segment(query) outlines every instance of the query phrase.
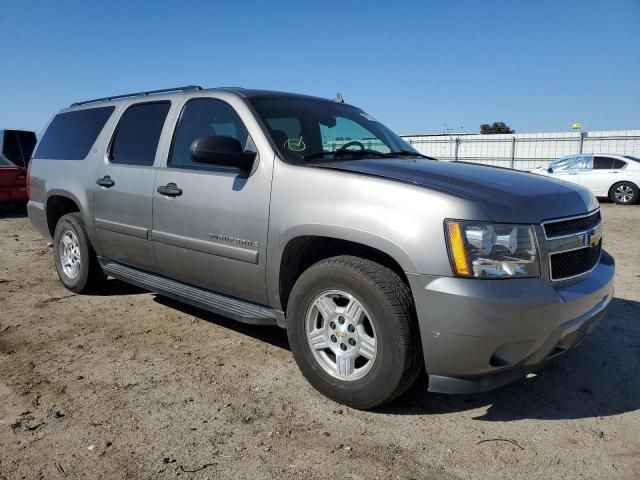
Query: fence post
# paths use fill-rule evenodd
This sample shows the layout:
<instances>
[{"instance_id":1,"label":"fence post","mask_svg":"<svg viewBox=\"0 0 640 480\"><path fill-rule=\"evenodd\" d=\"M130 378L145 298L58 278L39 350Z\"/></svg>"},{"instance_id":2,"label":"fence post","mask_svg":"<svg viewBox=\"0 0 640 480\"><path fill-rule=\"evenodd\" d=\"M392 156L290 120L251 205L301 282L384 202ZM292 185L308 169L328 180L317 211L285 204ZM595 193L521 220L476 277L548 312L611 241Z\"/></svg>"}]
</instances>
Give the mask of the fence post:
<instances>
[{"instance_id":1,"label":"fence post","mask_svg":"<svg viewBox=\"0 0 640 480\"><path fill-rule=\"evenodd\" d=\"M516 136L512 137L511 148L510 164L510 168L513 169L515 168L515 156L516 140Z\"/></svg>"},{"instance_id":2,"label":"fence post","mask_svg":"<svg viewBox=\"0 0 640 480\"><path fill-rule=\"evenodd\" d=\"M578 153L581 154L583 153L584 140L587 135L587 132L580 132L579 149Z\"/></svg>"},{"instance_id":3,"label":"fence post","mask_svg":"<svg viewBox=\"0 0 640 480\"><path fill-rule=\"evenodd\" d=\"M460 138L458 137L455 138L454 155L454 161L457 161L458 159L458 152L459 150Z\"/></svg>"}]
</instances>

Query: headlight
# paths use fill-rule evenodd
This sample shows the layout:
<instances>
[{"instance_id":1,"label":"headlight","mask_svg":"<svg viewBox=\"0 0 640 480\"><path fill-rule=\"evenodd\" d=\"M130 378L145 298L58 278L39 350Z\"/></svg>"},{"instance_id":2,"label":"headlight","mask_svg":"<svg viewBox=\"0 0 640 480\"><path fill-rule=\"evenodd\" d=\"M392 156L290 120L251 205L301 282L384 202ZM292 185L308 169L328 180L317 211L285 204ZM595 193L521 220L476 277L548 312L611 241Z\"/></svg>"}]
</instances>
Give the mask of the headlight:
<instances>
[{"instance_id":1,"label":"headlight","mask_svg":"<svg viewBox=\"0 0 640 480\"><path fill-rule=\"evenodd\" d=\"M495 278L533 277L540 275L535 235L533 227L525 225L499 224L466 221L446 220L445 227L452 267L455 274L462 277Z\"/></svg>"}]
</instances>

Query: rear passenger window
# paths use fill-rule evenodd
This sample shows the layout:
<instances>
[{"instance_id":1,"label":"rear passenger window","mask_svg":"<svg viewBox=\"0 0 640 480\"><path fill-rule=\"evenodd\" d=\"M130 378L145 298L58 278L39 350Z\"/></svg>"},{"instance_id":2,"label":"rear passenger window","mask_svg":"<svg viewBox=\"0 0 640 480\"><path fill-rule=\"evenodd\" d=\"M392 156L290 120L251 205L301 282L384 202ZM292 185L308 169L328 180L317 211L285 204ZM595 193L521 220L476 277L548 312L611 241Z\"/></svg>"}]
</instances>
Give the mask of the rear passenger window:
<instances>
[{"instance_id":1,"label":"rear passenger window","mask_svg":"<svg viewBox=\"0 0 640 480\"><path fill-rule=\"evenodd\" d=\"M613 158L610 157L596 156L594 158L593 168L594 170L598 169L603 169L607 170L612 168L613 162Z\"/></svg>"},{"instance_id":2,"label":"rear passenger window","mask_svg":"<svg viewBox=\"0 0 640 480\"><path fill-rule=\"evenodd\" d=\"M154 102L134 105L128 108L122 116L116 129L109 158L112 163L149 166L153 165L163 126L170 107L170 102Z\"/></svg>"},{"instance_id":3,"label":"rear passenger window","mask_svg":"<svg viewBox=\"0 0 640 480\"><path fill-rule=\"evenodd\" d=\"M190 151L191 144L196 140L208 136L227 136L237 139L246 150L247 146L248 131L233 108L223 101L209 98L199 98L188 101L184 107L174 135L173 143L168 164L176 167L207 168L207 166L200 163L193 163Z\"/></svg>"},{"instance_id":4,"label":"rear passenger window","mask_svg":"<svg viewBox=\"0 0 640 480\"><path fill-rule=\"evenodd\" d=\"M103 107L73 111L58 114L54 118L47 129L38 146L34 158L58 160L81 160L86 157L115 108L114 106Z\"/></svg>"}]
</instances>

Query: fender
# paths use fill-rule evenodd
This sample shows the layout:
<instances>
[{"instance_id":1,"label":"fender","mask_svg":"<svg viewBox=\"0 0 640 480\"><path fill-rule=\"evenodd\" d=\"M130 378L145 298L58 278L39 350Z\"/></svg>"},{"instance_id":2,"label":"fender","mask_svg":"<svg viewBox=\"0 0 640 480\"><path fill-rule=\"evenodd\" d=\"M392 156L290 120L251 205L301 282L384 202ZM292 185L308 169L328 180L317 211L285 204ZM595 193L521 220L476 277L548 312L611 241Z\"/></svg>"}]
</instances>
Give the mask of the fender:
<instances>
[{"instance_id":1,"label":"fender","mask_svg":"<svg viewBox=\"0 0 640 480\"><path fill-rule=\"evenodd\" d=\"M313 236L318 237L325 237L357 243L385 253L398 263L405 272L415 272L417 268L407 253L397 244L381 236L371 232L337 225L313 224L298 224L280 233L276 241L271 241L268 246L267 285L267 292L270 304L276 308L282 309L280 294L280 268L282 257L287 245L296 238Z\"/></svg>"}]
</instances>

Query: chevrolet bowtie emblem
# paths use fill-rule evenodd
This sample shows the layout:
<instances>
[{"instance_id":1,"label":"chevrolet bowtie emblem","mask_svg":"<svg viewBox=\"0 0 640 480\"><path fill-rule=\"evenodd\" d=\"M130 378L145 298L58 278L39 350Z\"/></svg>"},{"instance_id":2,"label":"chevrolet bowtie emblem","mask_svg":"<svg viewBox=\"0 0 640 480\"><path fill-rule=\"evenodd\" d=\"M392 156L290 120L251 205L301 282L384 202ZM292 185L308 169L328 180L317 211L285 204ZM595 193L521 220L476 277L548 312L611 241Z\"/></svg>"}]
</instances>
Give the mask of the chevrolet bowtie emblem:
<instances>
[{"instance_id":1,"label":"chevrolet bowtie emblem","mask_svg":"<svg viewBox=\"0 0 640 480\"><path fill-rule=\"evenodd\" d=\"M338 337L345 337L346 335L346 333L342 332L336 332L335 336L336 335Z\"/></svg>"},{"instance_id":2,"label":"chevrolet bowtie emblem","mask_svg":"<svg viewBox=\"0 0 640 480\"><path fill-rule=\"evenodd\" d=\"M602 236L600 230L596 227L584 233L583 238L583 245L586 247L595 247L600 241Z\"/></svg>"}]
</instances>

